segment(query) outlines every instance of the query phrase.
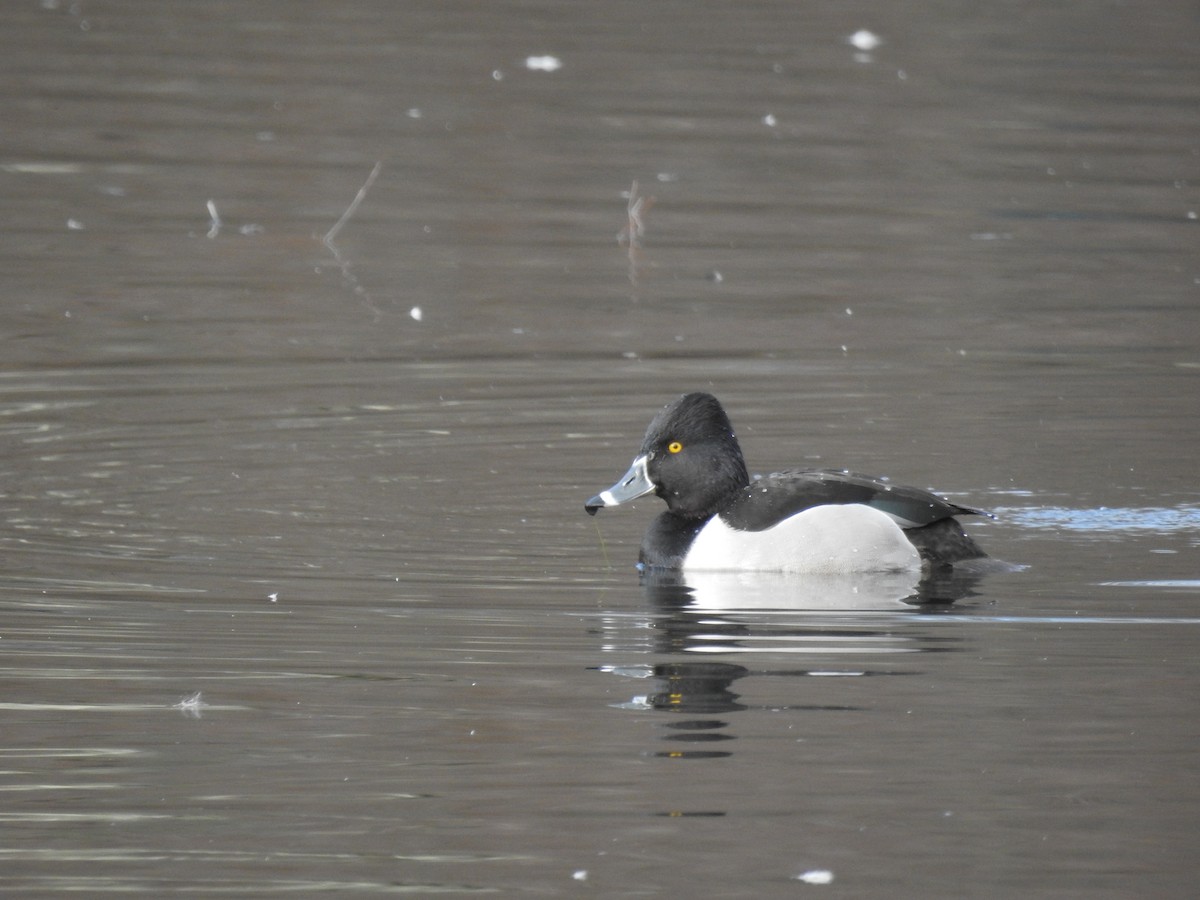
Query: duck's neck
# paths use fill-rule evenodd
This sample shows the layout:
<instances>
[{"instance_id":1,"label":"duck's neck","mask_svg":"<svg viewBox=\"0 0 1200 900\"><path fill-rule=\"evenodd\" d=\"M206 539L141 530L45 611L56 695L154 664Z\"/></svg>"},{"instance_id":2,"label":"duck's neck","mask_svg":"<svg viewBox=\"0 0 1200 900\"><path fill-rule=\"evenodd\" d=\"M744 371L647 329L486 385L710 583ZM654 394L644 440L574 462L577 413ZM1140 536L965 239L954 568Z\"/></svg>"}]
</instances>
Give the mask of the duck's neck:
<instances>
[{"instance_id":1,"label":"duck's neck","mask_svg":"<svg viewBox=\"0 0 1200 900\"><path fill-rule=\"evenodd\" d=\"M707 523L712 515L701 518L685 518L671 511L664 511L654 519L644 536L639 554L639 561L643 566L667 569L677 569L682 567L683 561L695 536Z\"/></svg>"}]
</instances>

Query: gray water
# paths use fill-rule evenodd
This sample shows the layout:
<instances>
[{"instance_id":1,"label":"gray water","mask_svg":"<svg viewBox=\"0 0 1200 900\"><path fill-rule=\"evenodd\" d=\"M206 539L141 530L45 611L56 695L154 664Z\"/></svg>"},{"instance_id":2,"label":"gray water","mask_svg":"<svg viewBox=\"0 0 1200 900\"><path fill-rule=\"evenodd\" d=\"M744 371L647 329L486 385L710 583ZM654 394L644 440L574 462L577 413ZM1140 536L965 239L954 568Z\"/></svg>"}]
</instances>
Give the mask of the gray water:
<instances>
[{"instance_id":1,"label":"gray water","mask_svg":"<svg viewBox=\"0 0 1200 900\"><path fill-rule=\"evenodd\" d=\"M0 330L0 892L7 896L466 895L648 897L1194 897L1200 802L1200 492L1196 478L1200 373L1200 19L1191 3L464 3L112 3L9 2L0 34ZM624 471L653 412L679 392L698 388L724 400L755 472L791 465L843 466L938 490L999 517L969 522L974 537L1011 568L954 587L955 603L923 604L895 595L747 579L705 590L640 584L633 562L656 499L588 519L581 503ZM847 42L861 28L883 39L871 50ZM637 196L644 233L627 240Z\"/></svg>"}]
</instances>

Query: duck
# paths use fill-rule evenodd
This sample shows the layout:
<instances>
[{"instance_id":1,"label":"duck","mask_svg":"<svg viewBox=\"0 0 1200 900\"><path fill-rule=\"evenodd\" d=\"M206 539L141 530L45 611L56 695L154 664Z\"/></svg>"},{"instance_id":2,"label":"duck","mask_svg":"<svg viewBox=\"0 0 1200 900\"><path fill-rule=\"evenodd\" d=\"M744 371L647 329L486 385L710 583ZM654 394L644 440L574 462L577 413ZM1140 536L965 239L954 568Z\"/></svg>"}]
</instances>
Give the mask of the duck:
<instances>
[{"instance_id":1,"label":"duck","mask_svg":"<svg viewBox=\"0 0 1200 900\"><path fill-rule=\"evenodd\" d=\"M779 572L829 576L868 572L929 572L988 557L957 521L957 516L994 516L983 510L963 506L921 488L893 484L889 479L829 468L789 469L752 479L730 419L716 396L693 391L669 403L653 418L629 470L613 485L585 502L588 515L653 493L668 505L651 523L640 545L639 570Z\"/></svg>"}]
</instances>

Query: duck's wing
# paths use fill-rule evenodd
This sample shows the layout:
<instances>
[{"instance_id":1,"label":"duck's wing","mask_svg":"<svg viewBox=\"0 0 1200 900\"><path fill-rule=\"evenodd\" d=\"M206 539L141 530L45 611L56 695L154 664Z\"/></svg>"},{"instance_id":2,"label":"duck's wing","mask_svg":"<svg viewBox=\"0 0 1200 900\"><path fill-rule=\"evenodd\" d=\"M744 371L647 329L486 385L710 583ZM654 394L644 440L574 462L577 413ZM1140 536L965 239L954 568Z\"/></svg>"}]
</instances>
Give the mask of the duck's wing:
<instances>
[{"instance_id":1,"label":"duck's wing","mask_svg":"<svg viewBox=\"0 0 1200 900\"><path fill-rule=\"evenodd\" d=\"M872 507L890 516L903 529L919 528L958 515L991 515L984 511L960 505L922 489L892 483L888 480L842 470L823 469L781 471L753 481L721 516L734 528L751 531L764 530L801 511L812 507L833 504L860 504Z\"/></svg>"}]
</instances>

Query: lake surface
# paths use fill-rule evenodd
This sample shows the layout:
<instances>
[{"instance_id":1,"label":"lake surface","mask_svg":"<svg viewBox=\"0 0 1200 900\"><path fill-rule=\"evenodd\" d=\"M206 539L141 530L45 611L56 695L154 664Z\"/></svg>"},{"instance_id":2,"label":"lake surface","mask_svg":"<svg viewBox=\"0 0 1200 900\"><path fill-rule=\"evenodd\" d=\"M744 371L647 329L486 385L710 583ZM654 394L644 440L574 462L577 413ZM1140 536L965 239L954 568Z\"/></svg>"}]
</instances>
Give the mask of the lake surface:
<instances>
[{"instance_id":1,"label":"lake surface","mask_svg":"<svg viewBox=\"0 0 1200 900\"><path fill-rule=\"evenodd\" d=\"M0 510L0 890L6 897L432 895L659 897L1193 897L1200 872L1200 486L1200 22L1191 3L835 4L752 3L42 3L10 3L0 35L0 286ZM713 391L727 406L754 472L807 464L883 474L997 513L964 524L1007 569L948 586L929 604L906 587L721 578L688 585L641 583L633 565L655 498L587 518L582 502L624 473L655 410L686 390Z\"/></svg>"}]
</instances>

